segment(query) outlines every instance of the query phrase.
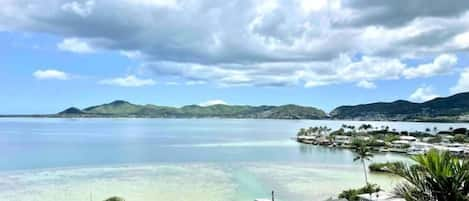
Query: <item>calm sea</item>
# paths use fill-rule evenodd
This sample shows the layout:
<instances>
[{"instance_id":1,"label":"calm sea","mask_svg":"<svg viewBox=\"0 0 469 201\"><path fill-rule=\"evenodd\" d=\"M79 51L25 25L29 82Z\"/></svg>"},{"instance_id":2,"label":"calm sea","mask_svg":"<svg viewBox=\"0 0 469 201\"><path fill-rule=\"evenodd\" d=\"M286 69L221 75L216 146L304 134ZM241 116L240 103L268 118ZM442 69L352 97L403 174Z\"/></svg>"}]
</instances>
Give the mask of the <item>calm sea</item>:
<instances>
[{"instance_id":1,"label":"calm sea","mask_svg":"<svg viewBox=\"0 0 469 201\"><path fill-rule=\"evenodd\" d=\"M23 201L72 201L101 200L113 195L121 196L130 201L171 200L198 201L251 200L256 198L269 197L271 190L275 190L279 200L322 200L334 196L342 190L363 185L363 172L359 163L353 163L353 153L347 150L325 148L299 144L291 139L300 127L319 126L327 126L334 129L344 124L355 125L369 123L377 127L384 125L399 130L423 130L435 127L441 130L462 127L469 127L469 124L416 123L392 122L317 121L303 120L205 119L62 119L6 118L0 120L0 200ZM384 175L371 175L371 180L390 190L400 180ZM406 160L405 156L392 154L377 154L373 160L380 161Z\"/></svg>"}]
</instances>

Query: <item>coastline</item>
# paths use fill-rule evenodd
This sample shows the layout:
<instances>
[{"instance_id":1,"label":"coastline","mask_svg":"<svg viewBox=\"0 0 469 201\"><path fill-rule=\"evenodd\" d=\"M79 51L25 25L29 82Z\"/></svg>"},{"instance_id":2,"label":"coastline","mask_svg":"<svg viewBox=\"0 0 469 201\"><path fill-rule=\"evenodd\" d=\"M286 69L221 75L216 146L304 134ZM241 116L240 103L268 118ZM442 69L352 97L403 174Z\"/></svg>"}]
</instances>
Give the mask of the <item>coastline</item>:
<instances>
[{"instance_id":1,"label":"coastline","mask_svg":"<svg viewBox=\"0 0 469 201\"><path fill-rule=\"evenodd\" d=\"M325 118L310 118L312 119L304 118L261 118L225 117L211 116L203 117L181 116L182 117L174 116L167 117L155 116L127 115L106 115L102 114L96 115L80 115L76 116L72 115L46 114L13 114L11 115L0 115L0 118L47 118L70 119L94 119L92 118L101 119L159 119L231 119L254 120L259 120L263 119L270 120L315 120L338 121L342 121L365 122L395 122L418 123L469 123L469 120L443 120L439 119L429 120L423 120L419 119L411 120L381 119L364 119L360 118L352 119Z\"/></svg>"}]
</instances>

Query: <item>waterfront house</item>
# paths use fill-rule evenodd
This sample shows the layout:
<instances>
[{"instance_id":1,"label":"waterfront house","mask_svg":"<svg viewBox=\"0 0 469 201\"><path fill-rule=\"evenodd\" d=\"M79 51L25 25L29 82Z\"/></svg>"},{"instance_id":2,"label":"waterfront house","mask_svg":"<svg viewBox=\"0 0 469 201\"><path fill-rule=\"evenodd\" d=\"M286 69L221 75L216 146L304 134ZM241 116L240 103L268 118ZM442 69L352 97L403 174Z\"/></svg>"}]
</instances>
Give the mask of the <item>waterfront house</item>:
<instances>
[{"instance_id":1,"label":"waterfront house","mask_svg":"<svg viewBox=\"0 0 469 201\"><path fill-rule=\"evenodd\" d=\"M412 136L400 136L399 138L400 140L404 140L409 142L413 142L417 141L417 138Z\"/></svg>"},{"instance_id":2,"label":"waterfront house","mask_svg":"<svg viewBox=\"0 0 469 201\"><path fill-rule=\"evenodd\" d=\"M391 149L389 149L389 151L394 152L405 153L407 152L409 147L410 147L410 142L405 140L396 140L391 142Z\"/></svg>"},{"instance_id":3,"label":"waterfront house","mask_svg":"<svg viewBox=\"0 0 469 201\"><path fill-rule=\"evenodd\" d=\"M465 151L465 148L463 147L450 147L442 145L438 145L434 146L434 148L440 151L447 151L454 155L459 156L460 156L464 155Z\"/></svg>"},{"instance_id":4,"label":"waterfront house","mask_svg":"<svg viewBox=\"0 0 469 201\"><path fill-rule=\"evenodd\" d=\"M435 146L429 143L419 142L414 142L412 143L410 148L409 146L408 153L413 155L414 154L421 154L425 153Z\"/></svg>"},{"instance_id":5,"label":"waterfront house","mask_svg":"<svg viewBox=\"0 0 469 201\"><path fill-rule=\"evenodd\" d=\"M350 136L338 135L336 136L335 136L334 140L337 145L344 145L351 144L351 138Z\"/></svg>"},{"instance_id":6,"label":"waterfront house","mask_svg":"<svg viewBox=\"0 0 469 201\"><path fill-rule=\"evenodd\" d=\"M391 146L394 148L408 148L410 146L410 142L406 140L396 140L391 142Z\"/></svg>"}]
</instances>

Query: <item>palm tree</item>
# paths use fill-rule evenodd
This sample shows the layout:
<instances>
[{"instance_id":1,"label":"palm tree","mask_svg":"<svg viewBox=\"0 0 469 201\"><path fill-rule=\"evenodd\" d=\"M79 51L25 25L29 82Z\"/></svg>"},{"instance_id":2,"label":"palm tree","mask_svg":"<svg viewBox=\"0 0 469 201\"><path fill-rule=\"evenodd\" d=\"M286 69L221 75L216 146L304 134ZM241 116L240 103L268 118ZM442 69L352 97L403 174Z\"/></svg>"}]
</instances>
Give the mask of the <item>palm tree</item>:
<instances>
[{"instance_id":1,"label":"palm tree","mask_svg":"<svg viewBox=\"0 0 469 201\"><path fill-rule=\"evenodd\" d=\"M372 125L370 124L363 124L357 129L360 130L364 130L365 132L366 134L369 128L370 130L372 127Z\"/></svg>"},{"instance_id":2,"label":"palm tree","mask_svg":"<svg viewBox=\"0 0 469 201\"><path fill-rule=\"evenodd\" d=\"M369 184L368 179L366 164L366 161L371 159L373 156L373 155L370 151L370 149L364 141L360 141L355 143L355 149L354 149L356 156L353 160L354 162L360 160L363 166L364 174L366 185L368 185Z\"/></svg>"},{"instance_id":3,"label":"palm tree","mask_svg":"<svg viewBox=\"0 0 469 201\"><path fill-rule=\"evenodd\" d=\"M399 185L395 190L396 195L404 198L408 201L419 201L423 200L430 201L469 201L469 161L465 160L461 160L452 156L449 152L440 152L436 150L430 150L427 154L414 156L412 159L416 164L412 165L408 165L403 163L397 163L391 167L392 172L400 176L406 180L403 184Z\"/></svg>"},{"instance_id":4,"label":"palm tree","mask_svg":"<svg viewBox=\"0 0 469 201\"><path fill-rule=\"evenodd\" d=\"M303 136L307 135L307 130L304 128L302 128L298 131L297 136Z\"/></svg>"}]
</instances>

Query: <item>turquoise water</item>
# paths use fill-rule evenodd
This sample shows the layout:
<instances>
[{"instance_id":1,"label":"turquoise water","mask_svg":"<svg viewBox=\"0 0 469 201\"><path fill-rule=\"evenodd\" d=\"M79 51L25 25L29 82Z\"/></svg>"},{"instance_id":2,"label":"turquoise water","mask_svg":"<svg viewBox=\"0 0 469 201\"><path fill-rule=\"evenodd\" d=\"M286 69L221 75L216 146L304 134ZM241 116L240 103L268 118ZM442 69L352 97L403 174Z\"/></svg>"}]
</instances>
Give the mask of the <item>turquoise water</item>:
<instances>
[{"instance_id":1,"label":"turquoise water","mask_svg":"<svg viewBox=\"0 0 469 201\"><path fill-rule=\"evenodd\" d=\"M346 188L357 187L363 184L363 174L360 164L351 162L354 154L347 150L333 149L298 144L291 139L299 128L309 126L325 126L336 128L345 123L358 125L364 122L288 120L185 119L37 119L19 118L17 119L0 119L0 200L25 201L76 200L100 200L113 195L124 196L128 201L169 200L194 200L198 201L251 200L261 197L270 197L270 190L276 190L278 200L323 200L336 194ZM440 129L468 127L468 124L438 124L387 122L371 122L375 126L386 125L399 130L423 130L428 127L436 126ZM371 180L388 189L397 183L399 179L381 175L371 175ZM404 156L389 154L375 156L375 161L405 160Z\"/></svg>"}]
</instances>

